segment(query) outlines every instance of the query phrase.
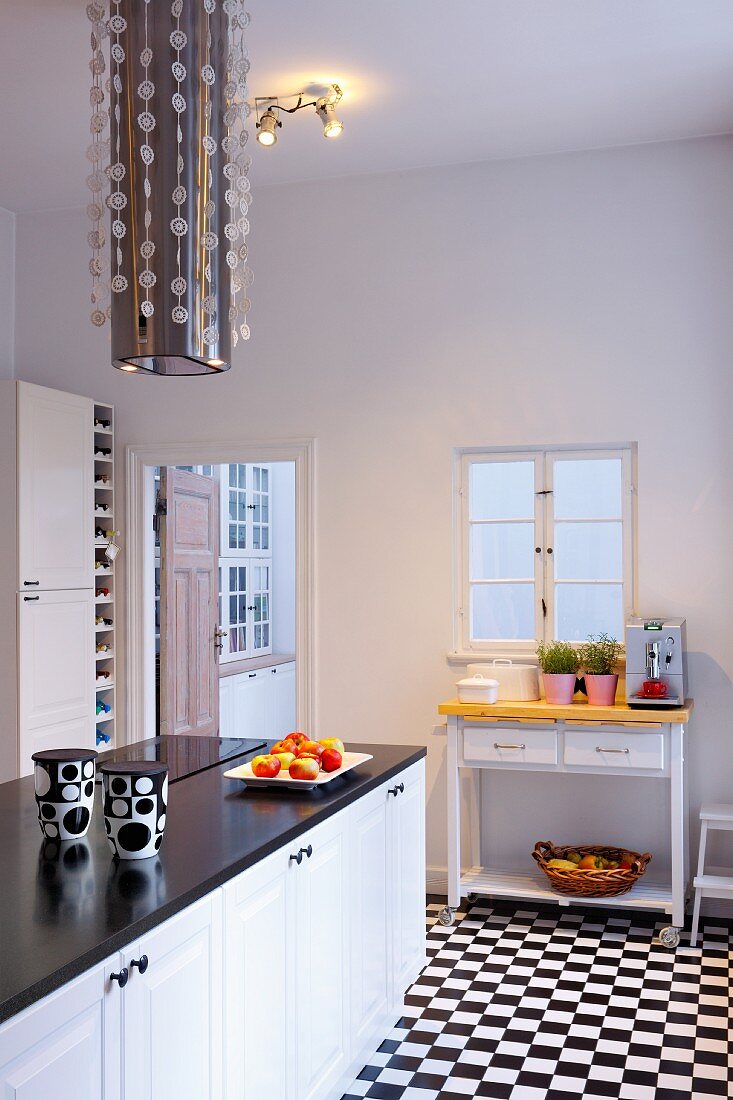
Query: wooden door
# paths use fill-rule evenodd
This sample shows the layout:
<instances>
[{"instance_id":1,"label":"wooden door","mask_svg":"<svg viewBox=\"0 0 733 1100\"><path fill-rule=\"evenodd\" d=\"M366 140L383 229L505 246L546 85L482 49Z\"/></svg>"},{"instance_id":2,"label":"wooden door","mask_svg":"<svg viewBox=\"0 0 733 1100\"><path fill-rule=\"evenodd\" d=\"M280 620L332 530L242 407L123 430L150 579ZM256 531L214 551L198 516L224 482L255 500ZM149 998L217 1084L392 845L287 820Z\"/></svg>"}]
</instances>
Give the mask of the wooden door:
<instances>
[{"instance_id":1,"label":"wooden door","mask_svg":"<svg viewBox=\"0 0 733 1100\"><path fill-rule=\"evenodd\" d=\"M119 971L119 956L113 956L12 1019L0 1028L0 1097L7 1100L119 1100L121 1075L120 1058L120 1009L122 992L116 984L109 981L109 973Z\"/></svg>"},{"instance_id":2,"label":"wooden door","mask_svg":"<svg viewBox=\"0 0 733 1100\"><path fill-rule=\"evenodd\" d=\"M94 580L93 406L89 399L21 382L18 386L17 422L18 490L18 586L21 591L92 588Z\"/></svg>"},{"instance_id":3,"label":"wooden door","mask_svg":"<svg viewBox=\"0 0 733 1100\"><path fill-rule=\"evenodd\" d=\"M19 775L24 776L32 773L31 753L52 748L77 747L93 748L95 744L95 663L94 602L92 589L27 592L18 596L19 654Z\"/></svg>"},{"instance_id":4,"label":"wooden door","mask_svg":"<svg viewBox=\"0 0 733 1100\"><path fill-rule=\"evenodd\" d=\"M124 1100L222 1100L222 892L216 890L143 937L124 952L124 964L131 974L124 991L123 1012ZM144 971L131 963L144 957L147 961Z\"/></svg>"},{"instance_id":5,"label":"wooden door","mask_svg":"<svg viewBox=\"0 0 733 1100\"><path fill-rule=\"evenodd\" d=\"M170 467L161 469L161 502L163 509L161 528L160 629L160 733L217 736L219 728L219 699L217 630L218 616L219 507L218 482L212 478Z\"/></svg>"}]
</instances>

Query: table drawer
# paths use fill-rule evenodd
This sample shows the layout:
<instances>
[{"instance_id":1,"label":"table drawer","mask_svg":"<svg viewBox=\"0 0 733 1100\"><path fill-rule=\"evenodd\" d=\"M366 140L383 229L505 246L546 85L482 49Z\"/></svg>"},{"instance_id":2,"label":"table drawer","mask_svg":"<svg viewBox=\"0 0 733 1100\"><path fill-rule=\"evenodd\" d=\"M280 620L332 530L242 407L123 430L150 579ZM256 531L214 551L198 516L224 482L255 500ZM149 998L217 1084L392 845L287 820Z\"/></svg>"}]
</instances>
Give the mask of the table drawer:
<instances>
[{"instance_id":1,"label":"table drawer","mask_svg":"<svg viewBox=\"0 0 733 1100\"><path fill-rule=\"evenodd\" d=\"M466 728L463 733L463 758L466 765L497 764L531 764L554 765L558 763L557 733L555 728L549 729L540 729L512 726L503 727L493 725L488 728Z\"/></svg>"},{"instance_id":2,"label":"table drawer","mask_svg":"<svg viewBox=\"0 0 733 1100\"><path fill-rule=\"evenodd\" d=\"M626 732L587 728L583 730L565 730L564 765L593 767L599 769L606 767L652 770L663 770L665 765L664 758L664 737L662 733Z\"/></svg>"}]
</instances>

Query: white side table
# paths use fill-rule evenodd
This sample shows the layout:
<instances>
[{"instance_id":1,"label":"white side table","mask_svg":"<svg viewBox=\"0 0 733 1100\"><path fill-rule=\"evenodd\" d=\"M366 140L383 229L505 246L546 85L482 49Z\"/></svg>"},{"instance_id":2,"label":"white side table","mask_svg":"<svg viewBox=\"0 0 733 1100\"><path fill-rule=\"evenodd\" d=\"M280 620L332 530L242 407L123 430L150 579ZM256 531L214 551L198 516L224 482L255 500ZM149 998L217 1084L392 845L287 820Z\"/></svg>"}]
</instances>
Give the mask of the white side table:
<instances>
[{"instance_id":1,"label":"white side table","mask_svg":"<svg viewBox=\"0 0 733 1100\"><path fill-rule=\"evenodd\" d=\"M695 893L692 924L690 938L690 947L696 947L701 901L702 897L710 897L722 899L733 900L733 877L709 875L705 873L705 856L708 830L733 831L733 805L708 803L702 806L700 812L701 827L697 873L693 882Z\"/></svg>"}]
</instances>

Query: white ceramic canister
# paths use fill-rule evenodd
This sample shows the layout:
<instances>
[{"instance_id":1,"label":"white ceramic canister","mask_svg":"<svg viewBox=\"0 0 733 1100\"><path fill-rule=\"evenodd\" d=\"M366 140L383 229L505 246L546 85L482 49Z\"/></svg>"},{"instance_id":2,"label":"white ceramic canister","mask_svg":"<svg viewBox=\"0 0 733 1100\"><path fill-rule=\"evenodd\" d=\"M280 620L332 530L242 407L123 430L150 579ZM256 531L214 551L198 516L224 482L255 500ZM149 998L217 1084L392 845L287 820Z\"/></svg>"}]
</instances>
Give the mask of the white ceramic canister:
<instances>
[{"instance_id":1,"label":"white ceramic canister","mask_svg":"<svg viewBox=\"0 0 733 1100\"><path fill-rule=\"evenodd\" d=\"M497 680L479 674L457 681L458 697L460 702L467 703L492 704L498 701L499 691L499 684Z\"/></svg>"},{"instance_id":2,"label":"white ceramic canister","mask_svg":"<svg viewBox=\"0 0 733 1100\"><path fill-rule=\"evenodd\" d=\"M490 662L469 664L467 668L468 676L479 675L496 679L499 684L498 701L535 701L540 699L539 678L538 666L524 663L515 663L511 660L498 658Z\"/></svg>"}]
</instances>

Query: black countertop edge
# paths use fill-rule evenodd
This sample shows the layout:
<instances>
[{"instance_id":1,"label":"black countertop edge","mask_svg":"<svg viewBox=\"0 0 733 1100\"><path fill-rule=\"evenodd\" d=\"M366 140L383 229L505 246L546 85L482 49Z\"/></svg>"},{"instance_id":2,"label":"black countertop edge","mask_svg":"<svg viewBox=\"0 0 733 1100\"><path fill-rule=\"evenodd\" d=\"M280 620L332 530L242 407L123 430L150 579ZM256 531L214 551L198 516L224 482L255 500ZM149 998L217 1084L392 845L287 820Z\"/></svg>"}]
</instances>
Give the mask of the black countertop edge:
<instances>
[{"instance_id":1,"label":"black countertop edge","mask_svg":"<svg viewBox=\"0 0 733 1100\"><path fill-rule=\"evenodd\" d=\"M326 802L310 817L285 830L244 857L237 860L136 920L38 981L0 1003L0 1025L87 971L194 903L268 856L348 807L395 776L427 756L427 746L398 746L406 751L402 759L366 781L360 781L353 797L335 802ZM222 773L236 766L236 761L230 759L216 768ZM179 790L184 790L187 785L197 779L198 775L188 777L177 784ZM342 778L345 783L352 780L351 772ZM203 774L210 777L215 769L209 768ZM126 865L133 868L137 865L133 862Z\"/></svg>"}]
</instances>

